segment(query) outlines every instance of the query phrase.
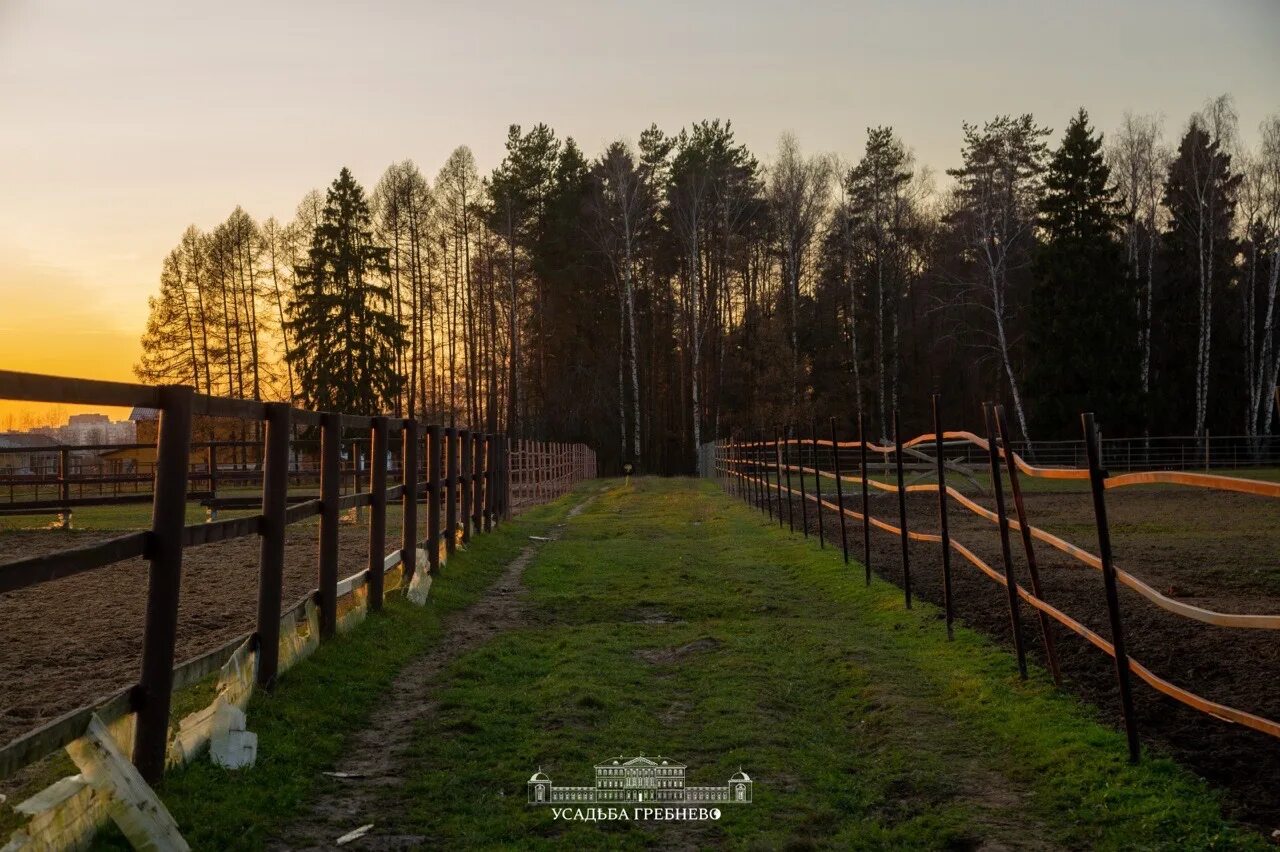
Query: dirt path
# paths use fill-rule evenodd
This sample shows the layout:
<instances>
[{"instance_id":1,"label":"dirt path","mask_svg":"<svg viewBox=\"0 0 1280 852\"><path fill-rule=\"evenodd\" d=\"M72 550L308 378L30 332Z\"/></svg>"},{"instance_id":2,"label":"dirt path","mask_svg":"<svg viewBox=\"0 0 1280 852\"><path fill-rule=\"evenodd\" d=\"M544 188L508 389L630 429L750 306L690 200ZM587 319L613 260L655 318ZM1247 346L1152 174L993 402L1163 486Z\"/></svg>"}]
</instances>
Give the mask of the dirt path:
<instances>
[{"instance_id":1,"label":"dirt path","mask_svg":"<svg viewBox=\"0 0 1280 852\"><path fill-rule=\"evenodd\" d=\"M384 851L417 848L426 839L419 835L395 833L394 824L386 826L386 790L404 785L402 764L418 721L434 713L437 706L433 688L450 663L502 633L527 624L522 575L544 543L558 539L567 523L592 503L595 495L588 496L570 510L563 521L523 548L478 602L447 620L441 640L430 651L404 668L365 728L356 733L344 756L332 771L348 777L335 777L329 790L321 795L303 818L286 828L272 850L317 850L334 848L336 839L373 821L373 827L363 837L343 845L343 849Z\"/></svg>"}]
</instances>

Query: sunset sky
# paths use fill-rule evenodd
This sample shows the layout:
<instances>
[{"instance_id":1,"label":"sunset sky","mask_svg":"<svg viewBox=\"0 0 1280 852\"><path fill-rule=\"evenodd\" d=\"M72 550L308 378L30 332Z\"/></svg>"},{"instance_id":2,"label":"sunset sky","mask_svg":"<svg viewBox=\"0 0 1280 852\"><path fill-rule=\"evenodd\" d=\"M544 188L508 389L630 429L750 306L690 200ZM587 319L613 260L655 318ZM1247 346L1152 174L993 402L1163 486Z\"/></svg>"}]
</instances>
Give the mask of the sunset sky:
<instances>
[{"instance_id":1,"label":"sunset sky","mask_svg":"<svg viewBox=\"0 0 1280 852\"><path fill-rule=\"evenodd\" d=\"M369 187L390 162L411 157L431 176L459 143L472 146L482 172L497 164L508 124L546 122L594 155L610 139L635 136L652 121L670 131L703 117L732 118L741 139L766 160L781 131L794 130L805 148L857 158L868 124L892 124L924 163L941 171L959 160L961 122L1026 110L1059 132L1074 109L1083 104L1103 131L1114 128L1125 110L1164 113L1169 138L1210 95L1234 94L1245 142L1256 142L1258 121L1280 108L1280 4L1272 0L1131 0L1127 2L812 2L596 2L130 3L0 0L0 368L128 380L161 261L189 223L211 228L240 203L254 218L290 218L304 192L327 184L345 164ZM0 430L16 407L0 401Z\"/></svg>"}]
</instances>

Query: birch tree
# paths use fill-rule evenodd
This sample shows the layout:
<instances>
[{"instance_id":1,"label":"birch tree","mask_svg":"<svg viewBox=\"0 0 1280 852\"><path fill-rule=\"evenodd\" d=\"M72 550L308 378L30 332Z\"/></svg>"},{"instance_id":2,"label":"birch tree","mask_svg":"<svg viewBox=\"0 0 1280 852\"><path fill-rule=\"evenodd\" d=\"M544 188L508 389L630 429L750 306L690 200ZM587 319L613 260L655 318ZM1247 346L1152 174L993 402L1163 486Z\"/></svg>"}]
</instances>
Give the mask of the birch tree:
<instances>
[{"instance_id":1,"label":"birch tree","mask_svg":"<svg viewBox=\"0 0 1280 852\"><path fill-rule=\"evenodd\" d=\"M1023 439L1028 437L1027 416L1018 381L1022 365L1014 361L1019 329L1015 327L1012 300L1025 294L1015 292L1016 283L1025 283L1025 274L1035 242L1034 228L1047 147L1044 140L1051 130L1036 125L1030 113L1015 118L999 116L980 127L964 123L963 166L947 171L956 179L954 225L959 229L974 275L961 282L979 294L979 301L989 320L988 327L973 331L988 333L1007 384Z\"/></svg>"},{"instance_id":2,"label":"birch tree","mask_svg":"<svg viewBox=\"0 0 1280 852\"><path fill-rule=\"evenodd\" d=\"M1143 400L1150 395L1153 314L1157 250L1162 222L1161 190L1170 155L1162 143L1163 131L1161 117L1137 115L1126 111L1120 128L1113 136L1107 151L1109 163L1123 208L1124 245L1130 274L1139 285L1135 309L1135 324L1137 331L1139 387ZM1150 434L1149 417L1144 425L1144 434Z\"/></svg>"}]
</instances>

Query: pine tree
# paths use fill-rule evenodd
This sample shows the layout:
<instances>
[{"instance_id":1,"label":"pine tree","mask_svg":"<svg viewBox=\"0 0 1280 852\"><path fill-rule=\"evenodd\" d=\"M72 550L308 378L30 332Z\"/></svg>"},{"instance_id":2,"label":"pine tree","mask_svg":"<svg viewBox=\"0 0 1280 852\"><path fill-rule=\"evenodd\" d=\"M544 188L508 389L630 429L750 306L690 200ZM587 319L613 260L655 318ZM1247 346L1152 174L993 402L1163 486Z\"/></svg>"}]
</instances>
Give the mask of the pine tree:
<instances>
[{"instance_id":1,"label":"pine tree","mask_svg":"<svg viewBox=\"0 0 1280 852\"><path fill-rule=\"evenodd\" d=\"M403 327L395 319L389 283L389 249L374 241L372 220L365 194L348 169L344 168L328 190L321 220L316 228L308 254L308 262L297 269L297 291L289 309L288 329L295 343L291 354L297 369L302 401L313 409L375 415L395 403L401 378L395 370L395 349L403 344Z\"/></svg>"},{"instance_id":2,"label":"pine tree","mask_svg":"<svg viewBox=\"0 0 1280 852\"><path fill-rule=\"evenodd\" d=\"M1101 134L1095 135L1082 108L1067 126L1060 148L1053 153L1045 178L1045 193L1040 204L1040 226L1044 236L1035 256L1029 334L1032 359L1027 390L1032 409L1033 436L1040 439L1078 436L1080 412L1093 410L1111 434L1136 434L1140 427L1139 363L1132 326L1137 295L1136 283L1129 274L1120 235L1122 208L1104 158Z\"/></svg>"}]
</instances>

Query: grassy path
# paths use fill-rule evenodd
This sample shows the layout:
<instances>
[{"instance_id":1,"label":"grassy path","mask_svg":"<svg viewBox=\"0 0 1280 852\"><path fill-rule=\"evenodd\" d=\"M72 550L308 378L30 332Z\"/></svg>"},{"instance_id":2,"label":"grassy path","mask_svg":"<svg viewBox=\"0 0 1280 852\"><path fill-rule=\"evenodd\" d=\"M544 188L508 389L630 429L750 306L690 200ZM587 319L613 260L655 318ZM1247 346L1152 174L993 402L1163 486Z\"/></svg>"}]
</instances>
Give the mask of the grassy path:
<instances>
[{"instance_id":1,"label":"grassy path","mask_svg":"<svg viewBox=\"0 0 1280 852\"><path fill-rule=\"evenodd\" d=\"M947 644L936 611L926 605L905 613L898 589L878 581L869 589L836 551L787 535L706 481L641 479L626 488L615 482L537 552L523 573L524 601L519 622L456 657L434 678L406 748L395 758L394 783L378 783L377 811L351 821L376 823L370 839L347 848L395 849L375 838L413 838L427 848L902 848L917 849L1096 848L1264 848L1261 839L1224 823L1216 800L1200 783L1169 760L1149 757L1138 767L1127 766L1122 736L1097 724L1088 710L1055 691L1043 672L1020 684L1011 656L964 628ZM379 656L413 618L438 631L439 614L394 607L388 615L316 656L315 662L355 666L362 652L381 672L373 683L356 682L352 708L338 706L323 688L344 684L341 672L307 665L248 718L262 738L259 766L234 781L205 765L167 781L162 792L184 828L220 848L261 848L316 795L343 783L316 776L339 761L340 746L331 730L318 759L306 753L306 725L317 726L316 714L345 712L345 724L361 724L407 658L385 663ZM540 765L557 785L591 785L594 764L616 755L666 755L688 765L689 785L723 784L741 765L755 780L753 805L723 805L720 819L694 822L578 821L554 819L551 808L526 805L526 780ZM568 500L518 521L465 556L441 582L436 607L471 603L536 530L562 518ZM245 788L269 791L275 809L264 815ZM280 725L290 718L302 727L287 734Z\"/></svg>"}]
</instances>

